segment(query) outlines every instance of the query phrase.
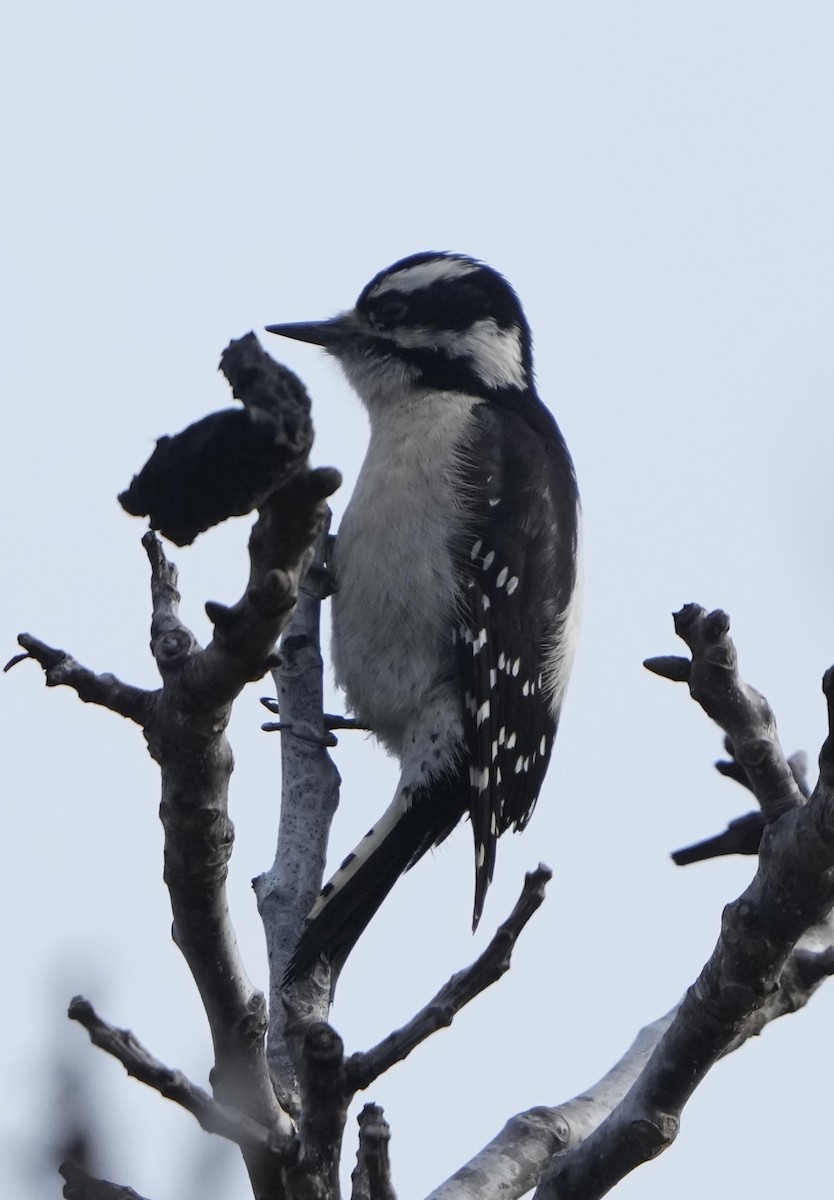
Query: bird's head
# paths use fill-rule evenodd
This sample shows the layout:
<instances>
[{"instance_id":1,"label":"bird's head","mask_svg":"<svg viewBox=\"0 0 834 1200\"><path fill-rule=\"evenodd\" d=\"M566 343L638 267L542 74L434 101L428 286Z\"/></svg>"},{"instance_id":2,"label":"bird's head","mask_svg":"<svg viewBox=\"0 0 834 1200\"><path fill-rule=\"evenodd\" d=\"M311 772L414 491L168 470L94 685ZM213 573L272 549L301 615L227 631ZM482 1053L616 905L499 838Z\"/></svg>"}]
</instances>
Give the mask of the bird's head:
<instances>
[{"instance_id":1,"label":"bird's head","mask_svg":"<svg viewBox=\"0 0 834 1200\"><path fill-rule=\"evenodd\" d=\"M475 259L460 254L428 252L406 257L375 276L362 291L354 308L326 321L269 325L267 331L319 345L339 360L353 386L368 406L391 402L392 397L426 389L460 392L488 399L499 392L518 392L532 386L532 366L529 328L515 291L499 273Z\"/></svg>"}]
</instances>

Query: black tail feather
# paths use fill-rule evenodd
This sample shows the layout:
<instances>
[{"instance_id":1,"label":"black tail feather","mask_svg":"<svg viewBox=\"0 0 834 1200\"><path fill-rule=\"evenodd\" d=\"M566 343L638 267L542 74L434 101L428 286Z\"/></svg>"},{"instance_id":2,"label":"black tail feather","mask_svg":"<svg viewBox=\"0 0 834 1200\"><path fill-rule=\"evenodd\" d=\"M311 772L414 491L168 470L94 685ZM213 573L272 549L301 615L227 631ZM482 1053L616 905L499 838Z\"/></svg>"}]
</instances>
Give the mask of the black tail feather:
<instances>
[{"instance_id":1,"label":"black tail feather","mask_svg":"<svg viewBox=\"0 0 834 1200\"><path fill-rule=\"evenodd\" d=\"M322 954L330 964L332 990L351 951L401 875L422 857L429 848L445 838L466 811L467 789L462 772L456 772L415 790L407 802L400 792L392 806L343 863L341 868L323 890L319 901L302 928L299 939L284 976L283 986L287 987L306 972Z\"/></svg>"}]
</instances>

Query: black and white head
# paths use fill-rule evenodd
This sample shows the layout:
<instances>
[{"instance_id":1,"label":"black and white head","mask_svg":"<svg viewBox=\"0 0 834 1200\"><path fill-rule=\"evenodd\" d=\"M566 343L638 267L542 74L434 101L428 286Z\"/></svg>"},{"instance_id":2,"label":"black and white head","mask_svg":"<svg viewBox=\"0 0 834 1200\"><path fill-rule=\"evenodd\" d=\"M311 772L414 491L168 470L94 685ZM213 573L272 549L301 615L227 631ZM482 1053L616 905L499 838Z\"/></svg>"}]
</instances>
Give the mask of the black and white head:
<instances>
[{"instance_id":1,"label":"black and white head","mask_svg":"<svg viewBox=\"0 0 834 1200\"><path fill-rule=\"evenodd\" d=\"M500 274L479 261L460 254L427 252L406 257L378 274L362 291L354 308L327 321L269 325L270 332L320 345L339 360L352 385L370 408L418 390L453 391L487 399L499 393L518 393L532 388L531 342L528 324L515 291Z\"/></svg>"}]
</instances>

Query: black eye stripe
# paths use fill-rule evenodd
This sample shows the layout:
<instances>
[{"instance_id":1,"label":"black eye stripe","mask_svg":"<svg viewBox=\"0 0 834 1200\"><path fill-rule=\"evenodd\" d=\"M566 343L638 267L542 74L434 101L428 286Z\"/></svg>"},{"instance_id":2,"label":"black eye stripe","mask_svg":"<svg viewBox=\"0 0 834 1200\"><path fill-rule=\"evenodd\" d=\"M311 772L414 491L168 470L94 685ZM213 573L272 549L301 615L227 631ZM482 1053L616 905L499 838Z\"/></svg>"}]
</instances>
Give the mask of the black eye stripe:
<instances>
[{"instance_id":1,"label":"black eye stripe","mask_svg":"<svg viewBox=\"0 0 834 1200\"><path fill-rule=\"evenodd\" d=\"M374 303L370 309L369 316L372 323L379 327L389 327L404 317L407 311L407 303L402 297L391 295L382 298Z\"/></svg>"}]
</instances>

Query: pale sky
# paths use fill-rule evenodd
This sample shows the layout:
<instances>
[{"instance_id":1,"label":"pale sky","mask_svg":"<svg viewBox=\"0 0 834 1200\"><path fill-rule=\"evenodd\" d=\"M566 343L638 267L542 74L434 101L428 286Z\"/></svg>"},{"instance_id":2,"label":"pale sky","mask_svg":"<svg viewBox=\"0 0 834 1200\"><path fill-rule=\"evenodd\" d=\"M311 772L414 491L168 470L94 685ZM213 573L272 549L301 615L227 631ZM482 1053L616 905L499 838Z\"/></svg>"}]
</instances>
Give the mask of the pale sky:
<instances>
[{"instance_id":1,"label":"pale sky","mask_svg":"<svg viewBox=\"0 0 834 1200\"><path fill-rule=\"evenodd\" d=\"M669 613L691 599L729 610L745 677L770 697L787 752L804 747L814 763L826 728L820 677L834 659L831 556L834 249L834 9L824 1L516 3L329 4L28 2L6 12L0 33L0 121L4 127L2 371L5 377L3 659L24 628L131 682L155 687L142 530L114 501L160 437L231 401L215 365L228 340L270 322L323 317L349 305L374 272L413 250L448 249L474 254L504 272L519 291L534 332L538 381L575 457L585 510L586 600L581 646L548 781L528 832L504 839L479 936L470 937L471 837L465 827L400 883L344 973L332 1019L353 1052L402 1023L453 970L474 958L515 901L525 870L543 859L555 869L547 903L523 936L511 974L362 1098L381 1102L392 1125L391 1161L402 1200L427 1193L523 1108L570 1098L605 1072L642 1026L669 1008L697 975L718 934L721 910L750 880L751 859L675 869L668 852L718 830L749 807L741 790L712 770L722 739L681 688L648 676L643 657L678 650ZM192 982L169 936L170 918L162 877L157 774L136 728L43 685L39 669L24 663L0 685L7 763L4 857L3 1087L0 1093L0 1195L58 1196L58 1181L32 1177L48 1127L55 1050L89 1070L107 1155L101 1172L156 1200L186 1200L206 1139L190 1118L131 1080L61 1016L72 993L85 992L103 1014L205 1086L210 1043ZM810 1190L829 1171L834 985L713 1070L685 1111L677 1145L619 1186L620 1198L773 1196ZM272 858L279 784L277 739L260 733L259 685L241 696L231 730L237 763L231 804L238 835L230 888L237 932L251 977L266 985L262 936L249 882ZM315 462L344 470L338 517L364 453L365 417L335 368L317 350L263 339L303 376L314 398ZM233 521L177 553L186 618L205 639L204 600L234 601L244 585L247 521ZM343 738L335 756L346 783L332 846L336 863L389 801L397 771L362 735ZM213 1168L216 1200L247 1194L233 1154Z\"/></svg>"}]
</instances>

